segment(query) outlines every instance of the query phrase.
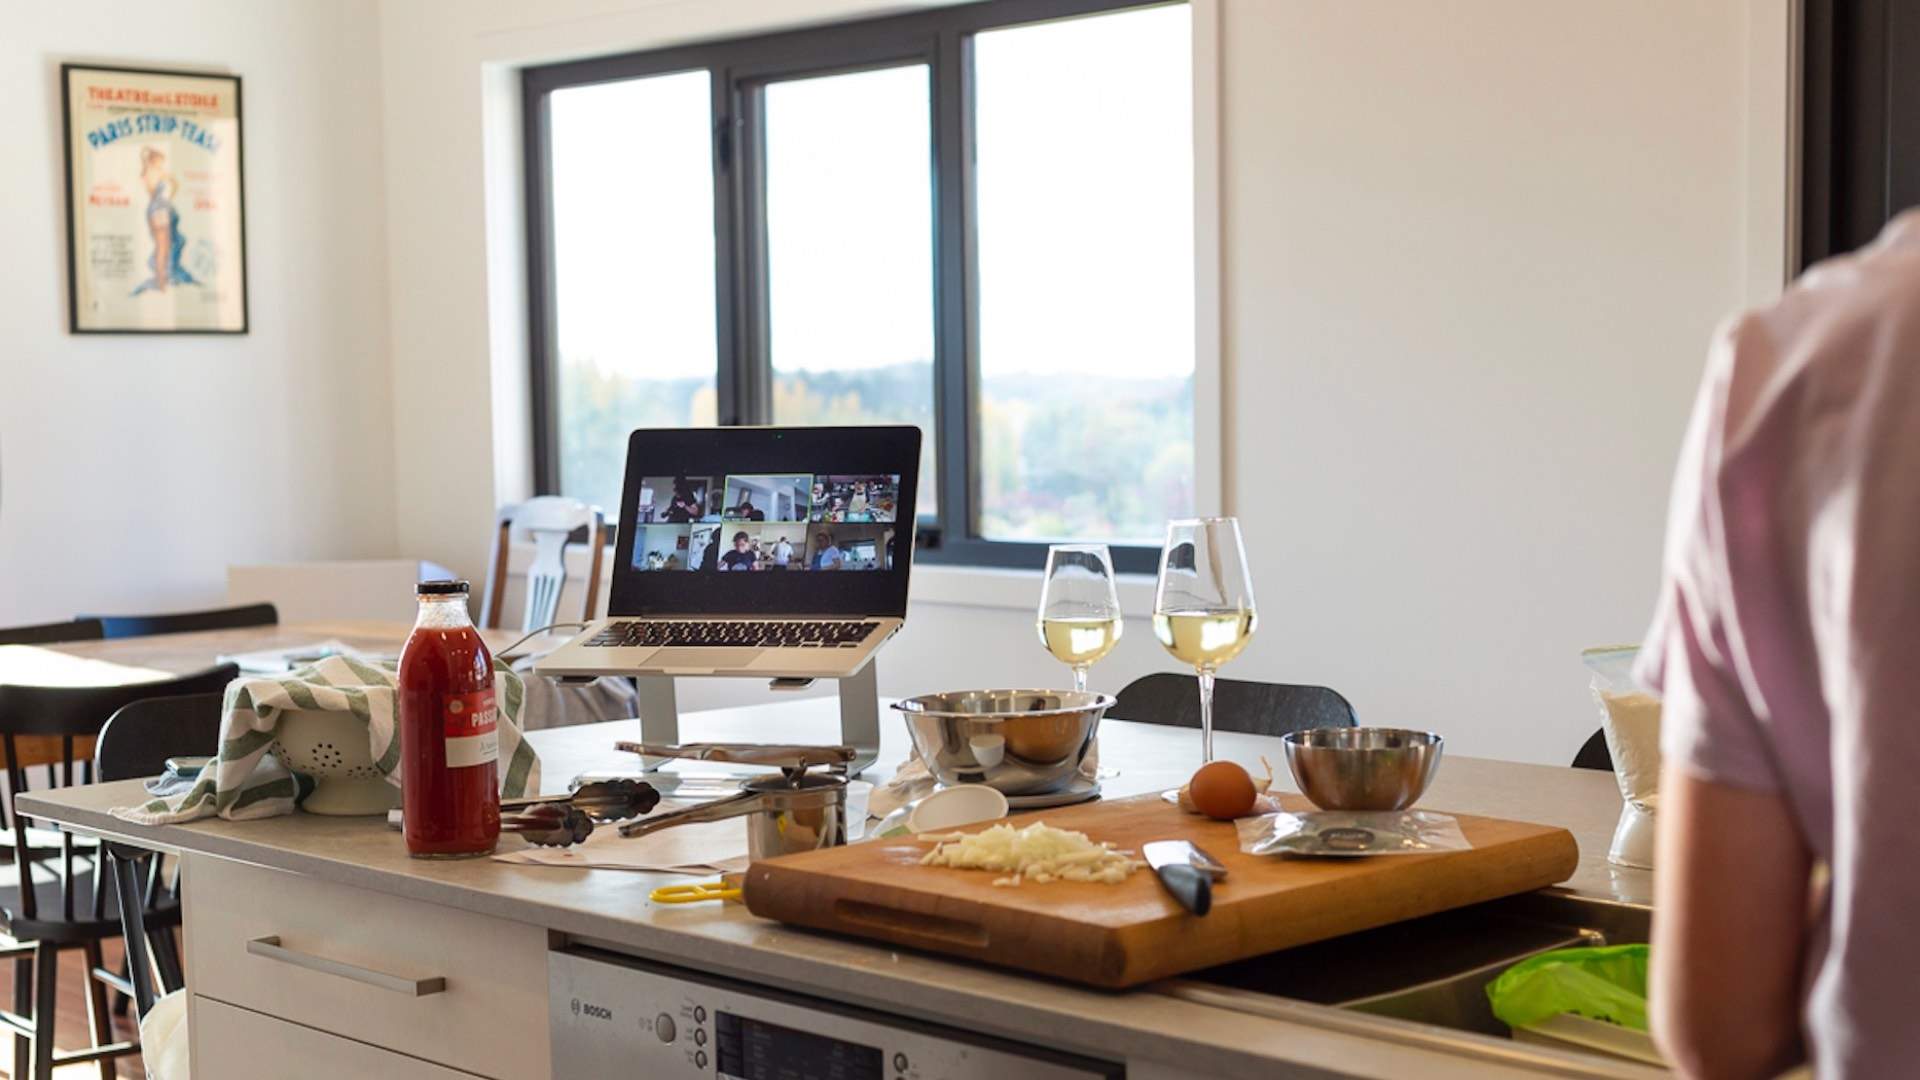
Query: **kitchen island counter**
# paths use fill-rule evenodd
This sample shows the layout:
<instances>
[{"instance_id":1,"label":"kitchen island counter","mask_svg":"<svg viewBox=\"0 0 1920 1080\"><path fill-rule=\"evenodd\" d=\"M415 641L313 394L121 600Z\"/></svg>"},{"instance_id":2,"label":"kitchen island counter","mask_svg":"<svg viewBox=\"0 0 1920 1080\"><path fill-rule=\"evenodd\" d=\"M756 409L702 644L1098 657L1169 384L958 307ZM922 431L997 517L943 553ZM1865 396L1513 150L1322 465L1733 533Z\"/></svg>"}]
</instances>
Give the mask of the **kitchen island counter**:
<instances>
[{"instance_id":1,"label":"kitchen island counter","mask_svg":"<svg viewBox=\"0 0 1920 1080\"><path fill-rule=\"evenodd\" d=\"M1284 1003L1261 1016L1168 996L1150 987L1126 993L1103 992L923 954L803 931L756 918L736 904L656 905L647 899L652 888L688 878L629 871L526 866L485 860L426 861L407 858L400 836L377 820L301 814L252 822L209 821L149 828L114 819L107 810L144 799L137 781L20 794L19 811L84 832L188 856L189 931L196 899L194 862L207 858L288 872L324 883L545 930L555 943L582 943L681 968L1127 1065L1128 1076L1375 1076L1638 1075L1633 1066L1388 1021L1316 1005ZM1642 905L1651 893L1650 874L1609 867L1604 855L1621 802L1612 774L1450 757L1422 805L1435 809L1535 821L1569 828L1581 847L1579 868L1564 888L1581 896ZM1121 772L1103 783L1111 795L1138 794L1179 784L1198 761L1197 732L1111 720L1102 727L1102 760ZM714 711L682 719L687 740L834 742L838 712L832 699L810 699L769 707ZM543 788L560 792L579 772L632 767L633 759L612 750L613 741L637 737L635 721L532 732L543 761ZM1221 734L1218 754L1251 764L1279 757L1274 740ZM880 780L908 752L899 723L885 723L881 762L868 778ZM240 940L195 945L192 957L209 948L245 950ZM544 1012L514 1021L546 1028ZM189 985L199 994L201 974L189 968ZM503 837L503 851L523 844L517 837Z\"/></svg>"}]
</instances>

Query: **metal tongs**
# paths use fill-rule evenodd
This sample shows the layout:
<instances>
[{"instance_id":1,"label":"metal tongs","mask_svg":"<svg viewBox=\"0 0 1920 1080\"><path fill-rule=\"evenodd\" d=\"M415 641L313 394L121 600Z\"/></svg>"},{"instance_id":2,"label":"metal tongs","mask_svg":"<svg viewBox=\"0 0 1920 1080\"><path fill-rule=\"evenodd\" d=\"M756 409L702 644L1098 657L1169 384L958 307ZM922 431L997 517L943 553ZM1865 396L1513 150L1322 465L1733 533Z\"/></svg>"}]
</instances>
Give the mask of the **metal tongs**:
<instances>
[{"instance_id":1,"label":"metal tongs","mask_svg":"<svg viewBox=\"0 0 1920 1080\"><path fill-rule=\"evenodd\" d=\"M616 742L616 749L644 756L779 768L781 777L760 777L744 781L740 792L732 796L620 825L622 837L638 837L675 825L722 820L762 811L787 809L781 796L827 785L842 789L839 793L844 806L844 784L849 766L857 754L851 746L812 746L767 744L697 743L671 745L624 741ZM809 772L815 766L826 766L824 775Z\"/></svg>"},{"instance_id":2,"label":"metal tongs","mask_svg":"<svg viewBox=\"0 0 1920 1080\"><path fill-rule=\"evenodd\" d=\"M644 781L620 779L590 782L579 786L567 795L501 800L501 831L521 833L529 842L544 846L567 846L585 841L598 823L607 823L637 817L653 810L660 800L659 792Z\"/></svg>"}]
</instances>

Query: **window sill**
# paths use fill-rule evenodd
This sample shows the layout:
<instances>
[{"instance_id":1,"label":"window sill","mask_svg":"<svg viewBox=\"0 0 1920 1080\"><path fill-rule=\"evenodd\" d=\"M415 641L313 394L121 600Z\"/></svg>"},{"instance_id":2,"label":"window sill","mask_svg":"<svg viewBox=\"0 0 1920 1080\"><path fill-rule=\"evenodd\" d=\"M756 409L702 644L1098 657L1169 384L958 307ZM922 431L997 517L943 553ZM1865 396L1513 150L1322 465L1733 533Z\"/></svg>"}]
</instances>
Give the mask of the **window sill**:
<instances>
[{"instance_id":1,"label":"window sill","mask_svg":"<svg viewBox=\"0 0 1920 1080\"><path fill-rule=\"evenodd\" d=\"M1042 596L1042 571L931 564L917 561L913 569L910 591L910 603L986 608L1035 612ZM1155 582L1154 575L1122 573L1115 575L1122 616L1143 619L1151 615Z\"/></svg>"}]
</instances>

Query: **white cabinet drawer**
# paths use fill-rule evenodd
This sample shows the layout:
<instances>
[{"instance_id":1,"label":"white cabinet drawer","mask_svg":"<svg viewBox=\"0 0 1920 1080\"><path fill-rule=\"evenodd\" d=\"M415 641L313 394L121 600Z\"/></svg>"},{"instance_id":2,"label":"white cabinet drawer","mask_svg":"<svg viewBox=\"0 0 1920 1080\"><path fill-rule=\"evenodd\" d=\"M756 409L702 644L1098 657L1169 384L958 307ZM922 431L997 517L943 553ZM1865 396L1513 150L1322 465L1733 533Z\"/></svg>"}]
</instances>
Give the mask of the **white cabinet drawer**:
<instances>
[{"instance_id":1,"label":"white cabinet drawer","mask_svg":"<svg viewBox=\"0 0 1920 1080\"><path fill-rule=\"evenodd\" d=\"M191 1067L196 1075L213 1078L273 1076L279 1080L335 1080L348 1076L370 1080L473 1080L469 1074L199 996L193 1003L190 1020L193 1041Z\"/></svg>"},{"instance_id":2,"label":"white cabinet drawer","mask_svg":"<svg viewBox=\"0 0 1920 1080\"><path fill-rule=\"evenodd\" d=\"M271 869L190 853L184 862L186 940L189 982L195 994L420 1058L502 1080L547 1077L550 1071L547 1007L547 934L543 929Z\"/></svg>"}]
</instances>

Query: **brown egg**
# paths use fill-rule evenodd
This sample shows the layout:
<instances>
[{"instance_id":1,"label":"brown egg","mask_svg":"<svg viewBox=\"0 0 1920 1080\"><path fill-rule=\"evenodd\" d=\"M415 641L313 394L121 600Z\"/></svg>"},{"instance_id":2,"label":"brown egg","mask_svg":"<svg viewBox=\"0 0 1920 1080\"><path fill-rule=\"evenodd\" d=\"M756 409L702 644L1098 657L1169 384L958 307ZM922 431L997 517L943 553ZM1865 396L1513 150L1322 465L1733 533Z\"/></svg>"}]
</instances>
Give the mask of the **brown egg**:
<instances>
[{"instance_id":1,"label":"brown egg","mask_svg":"<svg viewBox=\"0 0 1920 1080\"><path fill-rule=\"evenodd\" d=\"M1193 776L1189 784L1191 801L1200 813L1219 820L1230 820L1247 815L1254 806L1256 790L1251 778L1244 768L1232 761L1215 761L1202 766Z\"/></svg>"}]
</instances>

